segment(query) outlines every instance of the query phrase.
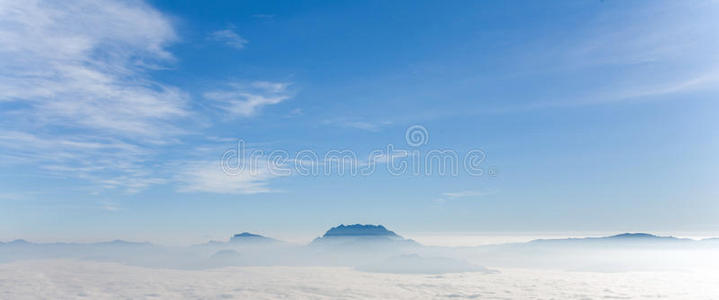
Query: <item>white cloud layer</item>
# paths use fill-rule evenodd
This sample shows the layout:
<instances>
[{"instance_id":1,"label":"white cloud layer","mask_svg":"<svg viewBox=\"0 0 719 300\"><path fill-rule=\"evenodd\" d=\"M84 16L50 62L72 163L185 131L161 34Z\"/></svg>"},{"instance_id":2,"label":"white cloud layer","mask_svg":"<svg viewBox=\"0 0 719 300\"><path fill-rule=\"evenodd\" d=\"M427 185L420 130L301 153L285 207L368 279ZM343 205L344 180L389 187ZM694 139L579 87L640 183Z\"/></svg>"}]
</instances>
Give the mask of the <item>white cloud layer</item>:
<instances>
[{"instance_id":1,"label":"white cloud layer","mask_svg":"<svg viewBox=\"0 0 719 300\"><path fill-rule=\"evenodd\" d=\"M30 261L0 264L0 296L9 299L40 299L75 298L110 299L124 298L137 299L155 298L162 299L413 299L585 299L589 298L607 299L661 298L666 299L713 299L719 292L717 282L719 274L709 271L617 272L581 272L515 269L501 269L498 274L464 273L436 275L390 274L364 273L345 268L321 267L231 267L201 271L143 268L110 263L54 260L56 261Z\"/></svg>"}]
</instances>

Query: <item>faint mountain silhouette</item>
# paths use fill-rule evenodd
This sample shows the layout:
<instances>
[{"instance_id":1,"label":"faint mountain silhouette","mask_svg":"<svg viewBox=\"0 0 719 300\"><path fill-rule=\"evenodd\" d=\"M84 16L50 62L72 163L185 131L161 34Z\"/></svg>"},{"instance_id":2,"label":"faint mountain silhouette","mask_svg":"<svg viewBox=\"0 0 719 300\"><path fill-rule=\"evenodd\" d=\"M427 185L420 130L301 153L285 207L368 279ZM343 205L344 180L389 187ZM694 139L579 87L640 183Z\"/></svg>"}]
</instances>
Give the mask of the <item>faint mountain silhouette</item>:
<instances>
[{"instance_id":1,"label":"faint mountain silhouette","mask_svg":"<svg viewBox=\"0 0 719 300\"><path fill-rule=\"evenodd\" d=\"M689 242L694 240L683 238L679 238L671 236L659 236L647 233L623 233L610 236L600 237L575 238L557 239L540 239L531 241L527 244L564 244L568 243L577 244L584 244L588 245L600 243L629 244L649 244L656 243L679 242Z\"/></svg>"},{"instance_id":2,"label":"faint mountain silhouette","mask_svg":"<svg viewBox=\"0 0 719 300\"><path fill-rule=\"evenodd\" d=\"M206 243L195 245L195 247L222 247L231 246L229 247L237 246L264 245L281 244L286 242L279 240L261 235L247 232L241 232L243 233L235 234L229 238L231 239L224 241L210 241Z\"/></svg>"},{"instance_id":3,"label":"faint mountain silhouette","mask_svg":"<svg viewBox=\"0 0 719 300\"><path fill-rule=\"evenodd\" d=\"M278 240L257 234L255 234L247 232L243 232L243 233L233 235L230 239L229 241L230 243L247 242L279 242L279 240Z\"/></svg>"}]
</instances>

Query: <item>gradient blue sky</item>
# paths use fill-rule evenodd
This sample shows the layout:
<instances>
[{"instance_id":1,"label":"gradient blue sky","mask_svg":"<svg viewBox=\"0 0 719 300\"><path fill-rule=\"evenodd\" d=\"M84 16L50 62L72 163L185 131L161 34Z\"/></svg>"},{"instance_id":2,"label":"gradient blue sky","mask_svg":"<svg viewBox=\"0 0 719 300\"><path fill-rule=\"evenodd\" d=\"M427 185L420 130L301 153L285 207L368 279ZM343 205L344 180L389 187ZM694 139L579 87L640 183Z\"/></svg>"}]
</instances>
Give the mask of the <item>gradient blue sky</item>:
<instances>
[{"instance_id":1,"label":"gradient blue sky","mask_svg":"<svg viewBox=\"0 0 719 300\"><path fill-rule=\"evenodd\" d=\"M4 1L0 9L0 240L99 240L116 239L194 242L248 231L283 237L312 237L339 223L381 223L398 232L571 232L592 231L719 232L719 159L719 102L719 4L715 1L302 1L71 1L57 3L42 1ZM380 170L371 176L224 176L217 166L221 155L241 138L253 149L299 151L353 150L361 156L389 144L405 146L405 128L414 125L425 126L431 139L421 149L483 150L488 155L483 165L496 171L496 176L393 176Z\"/></svg>"}]
</instances>

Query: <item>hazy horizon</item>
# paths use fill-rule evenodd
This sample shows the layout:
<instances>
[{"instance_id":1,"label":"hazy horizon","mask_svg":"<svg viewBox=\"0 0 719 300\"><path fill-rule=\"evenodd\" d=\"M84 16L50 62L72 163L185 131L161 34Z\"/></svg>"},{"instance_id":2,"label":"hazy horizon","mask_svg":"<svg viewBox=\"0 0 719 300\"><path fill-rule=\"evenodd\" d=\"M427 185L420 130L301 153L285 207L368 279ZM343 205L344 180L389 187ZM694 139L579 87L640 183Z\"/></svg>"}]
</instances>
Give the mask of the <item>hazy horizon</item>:
<instances>
[{"instance_id":1,"label":"hazy horizon","mask_svg":"<svg viewBox=\"0 0 719 300\"><path fill-rule=\"evenodd\" d=\"M423 245L453 247L494 245L510 243L521 243L541 239L560 239L573 238L604 237L627 233L646 233L661 236L668 236L695 240L699 240L719 237L709 232L700 233L694 232L667 232L633 231L579 232L449 232L403 232L394 230L399 234L406 238L414 240ZM81 243L93 243L120 240L131 242L144 242L168 246L189 246L214 241L228 241L233 235L248 231L238 230L238 231L221 235L205 235L182 240L169 239L169 240L145 238L139 238L135 236L117 237L110 236L93 238L73 239L59 239L55 237L50 237L46 239L34 239L21 237L6 239L0 239L0 242L10 242L14 240L24 240L37 243L54 243L58 242ZM321 236L331 226L315 234L286 235L260 231L252 233L299 245L304 245Z\"/></svg>"}]
</instances>

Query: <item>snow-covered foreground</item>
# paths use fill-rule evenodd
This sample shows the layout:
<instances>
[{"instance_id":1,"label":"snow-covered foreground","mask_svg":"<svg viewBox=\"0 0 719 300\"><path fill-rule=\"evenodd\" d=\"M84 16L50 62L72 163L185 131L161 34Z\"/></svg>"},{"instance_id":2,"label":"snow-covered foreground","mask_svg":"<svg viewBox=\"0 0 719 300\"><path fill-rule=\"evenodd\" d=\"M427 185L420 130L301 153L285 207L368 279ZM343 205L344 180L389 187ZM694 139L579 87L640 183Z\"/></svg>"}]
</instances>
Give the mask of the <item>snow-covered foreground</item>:
<instances>
[{"instance_id":1,"label":"snow-covered foreground","mask_svg":"<svg viewBox=\"0 0 719 300\"><path fill-rule=\"evenodd\" d=\"M369 298L392 299L466 298L489 299L621 299L640 298L691 299L716 299L719 295L719 271L626 272L620 273L576 272L515 269L500 269L498 273L458 273L438 275L392 274L366 273L347 268L319 267L230 267L207 270L190 270L157 269L96 262L67 260L41 260L0 264L0 299L258 299L296 298L329 299L346 298L365 299Z\"/></svg>"}]
</instances>

